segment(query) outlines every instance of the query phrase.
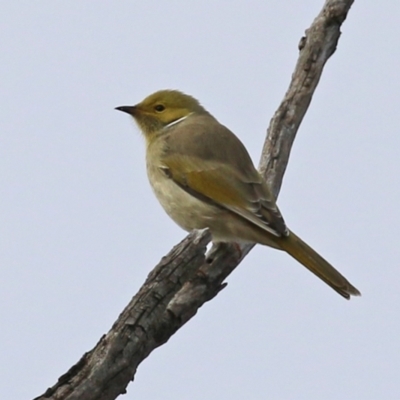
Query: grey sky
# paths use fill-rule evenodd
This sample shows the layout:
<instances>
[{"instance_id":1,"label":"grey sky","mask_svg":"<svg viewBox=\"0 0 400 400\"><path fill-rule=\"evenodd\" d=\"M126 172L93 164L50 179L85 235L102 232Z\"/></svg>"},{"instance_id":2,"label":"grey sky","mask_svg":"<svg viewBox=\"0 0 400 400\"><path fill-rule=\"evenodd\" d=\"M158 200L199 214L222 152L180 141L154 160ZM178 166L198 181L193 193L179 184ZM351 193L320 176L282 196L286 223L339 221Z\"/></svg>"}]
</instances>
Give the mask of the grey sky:
<instances>
[{"instance_id":1,"label":"grey sky","mask_svg":"<svg viewBox=\"0 0 400 400\"><path fill-rule=\"evenodd\" d=\"M0 294L0 357L1 399L26 400L41 394L107 331L158 260L185 235L164 213L151 192L145 173L143 139L127 116L112 110L116 106L135 103L157 89L177 88L199 98L203 105L242 139L257 164L266 127L286 89L295 64L299 39L322 7L323 1L159 1L78 1L61 2L43 1L3 2L0 6L1 37L0 146L1 211L0 240L1 289ZM327 258L364 294L348 303L284 253L257 246L228 280L229 285L162 348L155 351L141 366L124 399L178 400L223 399L398 399L400 391L400 310L399 181L400 3L394 0L383 2L356 1L344 25L337 53L331 58L298 135L278 203L289 227Z\"/></svg>"}]
</instances>

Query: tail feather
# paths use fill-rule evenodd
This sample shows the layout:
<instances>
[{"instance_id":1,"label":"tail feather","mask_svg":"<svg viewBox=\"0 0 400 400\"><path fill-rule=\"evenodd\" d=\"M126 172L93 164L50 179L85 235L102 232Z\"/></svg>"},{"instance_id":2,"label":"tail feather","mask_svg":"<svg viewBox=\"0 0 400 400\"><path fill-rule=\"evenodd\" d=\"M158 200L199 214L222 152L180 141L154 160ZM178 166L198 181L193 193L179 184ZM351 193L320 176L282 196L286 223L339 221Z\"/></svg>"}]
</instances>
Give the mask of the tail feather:
<instances>
[{"instance_id":1,"label":"tail feather","mask_svg":"<svg viewBox=\"0 0 400 400\"><path fill-rule=\"evenodd\" d=\"M313 273L346 299L350 299L350 296L360 296L361 294L352 284L331 265L302 240L291 231L288 236L275 239L279 247L288 253Z\"/></svg>"}]
</instances>

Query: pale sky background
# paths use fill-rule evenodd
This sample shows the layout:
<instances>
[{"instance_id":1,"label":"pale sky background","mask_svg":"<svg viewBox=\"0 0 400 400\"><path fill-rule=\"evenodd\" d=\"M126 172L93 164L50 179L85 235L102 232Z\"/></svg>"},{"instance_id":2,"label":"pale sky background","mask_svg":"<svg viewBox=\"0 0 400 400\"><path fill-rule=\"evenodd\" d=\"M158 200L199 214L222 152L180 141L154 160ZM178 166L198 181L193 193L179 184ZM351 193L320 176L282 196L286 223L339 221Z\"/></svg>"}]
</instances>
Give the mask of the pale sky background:
<instances>
[{"instance_id":1,"label":"pale sky background","mask_svg":"<svg viewBox=\"0 0 400 400\"><path fill-rule=\"evenodd\" d=\"M257 164L267 125L286 90L298 55L297 46L303 33L323 6L323 0L176 1L38 1L1 2L0 9L1 30L0 153L0 254L1 276L0 303L0 397L5 400L30 399L44 392L105 334L154 266L186 234L166 216L151 192L145 173L143 138L128 116L114 110L115 106L136 103L157 89L176 88L198 97L205 107L242 139ZM155 351L140 367L124 399L167 400L260 399L400 399L400 298L399 189L400 1L356 1L343 27L337 51L329 62L296 140L278 203L289 226L335 265L364 295L347 302L285 254L258 245L229 278L227 287L165 345Z\"/></svg>"}]
</instances>

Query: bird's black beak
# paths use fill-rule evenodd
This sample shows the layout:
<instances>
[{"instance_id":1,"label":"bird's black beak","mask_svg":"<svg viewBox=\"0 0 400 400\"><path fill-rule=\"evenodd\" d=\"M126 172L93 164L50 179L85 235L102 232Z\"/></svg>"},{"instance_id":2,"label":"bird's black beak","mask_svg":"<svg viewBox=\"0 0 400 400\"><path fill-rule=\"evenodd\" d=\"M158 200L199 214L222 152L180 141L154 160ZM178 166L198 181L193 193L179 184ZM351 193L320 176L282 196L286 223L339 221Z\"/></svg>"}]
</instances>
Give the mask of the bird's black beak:
<instances>
[{"instance_id":1,"label":"bird's black beak","mask_svg":"<svg viewBox=\"0 0 400 400\"><path fill-rule=\"evenodd\" d=\"M136 108L135 106L119 106L114 109L130 114L131 115L134 115Z\"/></svg>"}]
</instances>

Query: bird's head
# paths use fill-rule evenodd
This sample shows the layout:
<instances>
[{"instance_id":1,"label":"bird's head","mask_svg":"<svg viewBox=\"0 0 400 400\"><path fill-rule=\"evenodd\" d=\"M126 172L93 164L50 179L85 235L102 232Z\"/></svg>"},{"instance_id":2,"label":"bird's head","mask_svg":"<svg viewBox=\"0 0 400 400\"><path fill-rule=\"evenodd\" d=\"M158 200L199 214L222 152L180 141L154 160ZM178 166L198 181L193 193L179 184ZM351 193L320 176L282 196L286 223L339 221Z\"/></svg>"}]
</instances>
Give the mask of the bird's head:
<instances>
[{"instance_id":1,"label":"bird's head","mask_svg":"<svg viewBox=\"0 0 400 400\"><path fill-rule=\"evenodd\" d=\"M125 106L117 107L116 109L130 114L135 120L143 133L147 139L161 131L164 128L187 117L192 114L209 114L200 104L197 99L176 90L161 90L150 95L141 102L134 106Z\"/></svg>"}]
</instances>

